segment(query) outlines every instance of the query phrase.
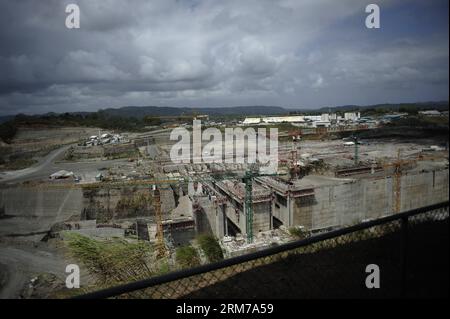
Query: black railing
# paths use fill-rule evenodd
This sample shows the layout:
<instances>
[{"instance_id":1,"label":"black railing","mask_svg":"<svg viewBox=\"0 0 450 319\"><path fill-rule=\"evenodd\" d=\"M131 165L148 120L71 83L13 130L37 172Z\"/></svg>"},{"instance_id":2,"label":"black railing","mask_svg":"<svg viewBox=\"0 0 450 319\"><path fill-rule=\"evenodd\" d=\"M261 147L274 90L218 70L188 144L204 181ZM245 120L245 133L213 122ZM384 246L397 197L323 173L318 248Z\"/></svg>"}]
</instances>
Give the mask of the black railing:
<instances>
[{"instance_id":1,"label":"black railing","mask_svg":"<svg viewBox=\"0 0 450 319\"><path fill-rule=\"evenodd\" d=\"M420 296L428 297L448 295L448 213L449 201L361 223L349 227L318 234L308 238L272 247L252 253L231 258L218 262L178 271L77 296L76 298L108 298L127 294L127 297L152 298L263 298L378 297L397 297ZM367 274L364 267L369 264L378 264L381 275L381 289L368 289L365 284Z\"/></svg>"}]
</instances>

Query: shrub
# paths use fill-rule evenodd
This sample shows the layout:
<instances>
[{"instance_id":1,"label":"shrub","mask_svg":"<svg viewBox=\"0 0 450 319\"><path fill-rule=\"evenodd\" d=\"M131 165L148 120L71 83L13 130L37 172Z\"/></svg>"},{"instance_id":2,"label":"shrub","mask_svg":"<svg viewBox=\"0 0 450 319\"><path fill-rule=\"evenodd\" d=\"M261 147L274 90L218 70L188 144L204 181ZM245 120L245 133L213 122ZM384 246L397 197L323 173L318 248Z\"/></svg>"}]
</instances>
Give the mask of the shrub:
<instances>
[{"instance_id":1,"label":"shrub","mask_svg":"<svg viewBox=\"0 0 450 319\"><path fill-rule=\"evenodd\" d=\"M288 229L291 236L297 237L299 239L305 239L307 237L307 233L302 229L297 227L292 227Z\"/></svg>"},{"instance_id":2,"label":"shrub","mask_svg":"<svg viewBox=\"0 0 450 319\"><path fill-rule=\"evenodd\" d=\"M10 144L17 132L17 127L13 121L10 121L0 124L0 139L4 142Z\"/></svg>"},{"instance_id":3,"label":"shrub","mask_svg":"<svg viewBox=\"0 0 450 319\"><path fill-rule=\"evenodd\" d=\"M216 238L210 235L206 234L202 235L200 235L197 239L197 241L203 251L210 262L214 262L219 261L223 259L223 253L221 248Z\"/></svg>"},{"instance_id":4,"label":"shrub","mask_svg":"<svg viewBox=\"0 0 450 319\"><path fill-rule=\"evenodd\" d=\"M194 247L188 246L184 246L179 248L176 250L176 260L179 265L183 268L191 268L200 265L200 259L197 252Z\"/></svg>"}]
</instances>

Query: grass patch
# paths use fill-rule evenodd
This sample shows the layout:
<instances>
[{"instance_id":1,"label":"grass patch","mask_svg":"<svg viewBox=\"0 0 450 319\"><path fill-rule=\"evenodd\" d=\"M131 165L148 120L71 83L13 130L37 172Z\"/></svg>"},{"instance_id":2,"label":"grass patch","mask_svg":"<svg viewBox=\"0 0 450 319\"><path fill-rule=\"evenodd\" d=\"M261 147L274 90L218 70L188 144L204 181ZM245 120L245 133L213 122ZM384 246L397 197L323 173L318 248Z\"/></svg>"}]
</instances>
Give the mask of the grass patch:
<instances>
[{"instance_id":1,"label":"grass patch","mask_svg":"<svg viewBox=\"0 0 450 319\"><path fill-rule=\"evenodd\" d=\"M140 154L139 155L139 150L136 149L136 150L120 152L120 153L111 154L107 154L105 155L108 160L123 159L132 159L134 160L138 158Z\"/></svg>"},{"instance_id":2,"label":"grass patch","mask_svg":"<svg viewBox=\"0 0 450 319\"><path fill-rule=\"evenodd\" d=\"M149 215L149 208L153 206L153 198L150 194L146 193L133 193L128 195L123 195L119 200L116 205L116 212L119 216L126 217L133 217L143 215Z\"/></svg>"},{"instance_id":3,"label":"grass patch","mask_svg":"<svg viewBox=\"0 0 450 319\"><path fill-rule=\"evenodd\" d=\"M1 167L5 170L18 170L22 169L27 168L37 163L37 161L31 158L22 158L24 159L19 159L12 161L5 162Z\"/></svg>"},{"instance_id":4,"label":"grass patch","mask_svg":"<svg viewBox=\"0 0 450 319\"><path fill-rule=\"evenodd\" d=\"M296 227L292 227L288 229L290 235L297 238L298 239L305 239L307 236L307 231L306 233L303 229Z\"/></svg>"}]
</instances>

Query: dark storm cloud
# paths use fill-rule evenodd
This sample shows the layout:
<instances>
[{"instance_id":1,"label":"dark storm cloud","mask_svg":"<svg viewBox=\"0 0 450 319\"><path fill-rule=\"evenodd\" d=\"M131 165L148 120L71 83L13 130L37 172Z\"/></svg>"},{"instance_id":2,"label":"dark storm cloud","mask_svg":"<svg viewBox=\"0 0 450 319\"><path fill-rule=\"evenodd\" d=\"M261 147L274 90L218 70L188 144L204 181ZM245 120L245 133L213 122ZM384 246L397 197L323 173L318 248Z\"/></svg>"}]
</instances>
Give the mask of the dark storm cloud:
<instances>
[{"instance_id":1,"label":"dark storm cloud","mask_svg":"<svg viewBox=\"0 0 450 319\"><path fill-rule=\"evenodd\" d=\"M117 0L39 1L28 0L18 1L7 0L0 3L0 113L94 110L103 107L135 105L213 106L242 104L275 104L285 106L315 106L439 99L448 99L448 1L426 1L378 0L382 14L381 30L369 30L364 27L365 4L358 0L335 1L331 0L258 0L206 1L144 0L122 1ZM81 8L81 30L65 29L65 5L76 2Z\"/></svg>"}]
</instances>

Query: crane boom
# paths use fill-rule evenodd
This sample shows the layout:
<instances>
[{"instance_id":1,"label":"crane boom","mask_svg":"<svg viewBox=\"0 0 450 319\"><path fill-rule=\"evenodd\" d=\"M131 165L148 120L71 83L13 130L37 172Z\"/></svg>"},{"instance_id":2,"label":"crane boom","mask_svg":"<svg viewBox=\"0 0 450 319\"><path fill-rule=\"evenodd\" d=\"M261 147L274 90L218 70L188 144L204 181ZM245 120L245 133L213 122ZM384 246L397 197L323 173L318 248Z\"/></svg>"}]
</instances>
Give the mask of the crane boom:
<instances>
[{"instance_id":1,"label":"crane boom","mask_svg":"<svg viewBox=\"0 0 450 319\"><path fill-rule=\"evenodd\" d=\"M164 255L166 252L162 222L161 201L161 194L158 185L165 184L176 184L193 182L197 181L202 182L213 182L218 180L231 179L236 179L236 175L226 174L230 172L224 172L224 175L217 177L212 177L211 175L199 176L189 176L173 179L148 179L128 181L106 181L87 184L45 184L46 187L53 188L77 188L90 189L118 187L136 186L153 187L153 192L155 215L157 226L157 251L159 255ZM245 184L244 212L246 217L246 223L247 243L253 243L253 185L252 185L254 177L273 176L278 176L286 174L259 174L256 170L258 165L254 165L247 171L242 179ZM29 185L25 187L37 187L44 186L43 184L37 185Z\"/></svg>"}]
</instances>

